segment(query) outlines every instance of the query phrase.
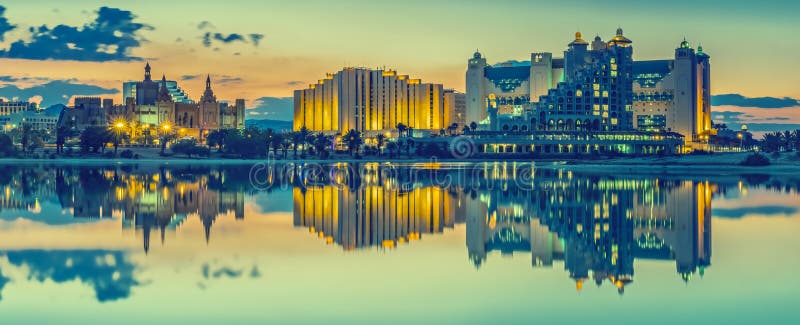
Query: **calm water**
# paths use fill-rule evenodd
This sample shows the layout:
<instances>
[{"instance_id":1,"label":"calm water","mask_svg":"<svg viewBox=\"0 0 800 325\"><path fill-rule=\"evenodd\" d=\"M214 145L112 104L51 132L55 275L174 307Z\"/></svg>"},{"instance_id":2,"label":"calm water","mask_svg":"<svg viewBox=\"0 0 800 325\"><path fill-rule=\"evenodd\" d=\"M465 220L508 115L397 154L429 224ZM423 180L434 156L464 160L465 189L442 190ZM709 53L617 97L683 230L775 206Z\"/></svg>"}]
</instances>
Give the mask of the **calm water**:
<instances>
[{"instance_id":1,"label":"calm water","mask_svg":"<svg viewBox=\"0 0 800 325\"><path fill-rule=\"evenodd\" d=\"M800 179L757 175L712 178L574 173L556 168L533 168L526 164L468 164L280 166L273 169L247 166L171 166L143 165L75 167L54 165L0 166L0 323L72 322L77 323L139 323L143 321L201 323L292 320L296 322L467 323L574 323L580 321L607 323L791 323L795 318L800 284L797 272L800 263Z\"/></svg>"}]
</instances>

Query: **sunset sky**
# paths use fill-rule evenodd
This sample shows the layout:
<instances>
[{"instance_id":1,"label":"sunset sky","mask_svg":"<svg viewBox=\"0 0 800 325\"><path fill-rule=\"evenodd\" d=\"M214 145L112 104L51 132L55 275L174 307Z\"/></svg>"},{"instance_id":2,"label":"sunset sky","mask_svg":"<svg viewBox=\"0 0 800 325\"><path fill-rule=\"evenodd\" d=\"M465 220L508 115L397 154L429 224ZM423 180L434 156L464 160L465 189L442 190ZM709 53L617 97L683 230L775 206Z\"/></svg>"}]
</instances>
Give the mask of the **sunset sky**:
<instances>
[{"instance_id":1,"label":"sunset sky","mask_svg":"<svg viewBox=\"0 0 800 325\"><path fill-rule=\"evenodd\" d=\"M695 47L700 43L711 58L713 95L732 94L715 98L714 119L734 125L747 122L753 128L800 128L800 59L800 44L793 39L800 31L795 16L800 7L797 1L710 1L706 0L640 1L551 1L471 0L453 1L417 0L397 1L361 0L251 1L239 0L217 1L29 1L5 0L0 8L0 98L41 101L44 106L67 102L74 95L97 95L121 101L121 82L141 79L145 60L152 64L154 76L176 80L196 100L202 93L204 74L211 74L217 96L223 99L247 98L250 118L291 119L291 96L293 91L345 66L384 67L463 91L466 62L477 47L490 62L529 59L530 51L562 52L577 30L590 37L598 34L607 40L619 26L634 43L636 60L672 58L673 50L684 37Z\"/></svg>"}]
</instances>

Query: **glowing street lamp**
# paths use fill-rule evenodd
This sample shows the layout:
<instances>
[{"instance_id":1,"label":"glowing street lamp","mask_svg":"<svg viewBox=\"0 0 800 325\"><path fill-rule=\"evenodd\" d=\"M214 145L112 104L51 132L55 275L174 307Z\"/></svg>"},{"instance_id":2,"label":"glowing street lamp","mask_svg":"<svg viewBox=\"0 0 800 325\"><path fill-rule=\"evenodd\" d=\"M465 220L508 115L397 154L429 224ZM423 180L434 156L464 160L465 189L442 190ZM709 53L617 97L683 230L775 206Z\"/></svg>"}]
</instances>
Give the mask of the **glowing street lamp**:
<instances>
[{"instance_id":1,"label":"glowing street lamp","mask_svg":"<svg viewBox=\"0 0 800 325\"><path fill-rule=\"evenodd\" d=\"M114 145L114 153L116 154L118 150L119 142L120 135L125 126L125 122L123 120L119 120L114 123L113 127L116 134Z\"/></svg>"},{"instance_id":2,"label":"glowing street lamp","mask_svg":"<svg viewBox=\"0 0 800 325\"><path fill-rule=\"evenodd\" d=\"M169 123L165 123L161 125L162 135L160 142L161 142L161 154L163 155L165 151L167 139L167 137L171 131L172 127Z\"/></svg>"}]
</instances>

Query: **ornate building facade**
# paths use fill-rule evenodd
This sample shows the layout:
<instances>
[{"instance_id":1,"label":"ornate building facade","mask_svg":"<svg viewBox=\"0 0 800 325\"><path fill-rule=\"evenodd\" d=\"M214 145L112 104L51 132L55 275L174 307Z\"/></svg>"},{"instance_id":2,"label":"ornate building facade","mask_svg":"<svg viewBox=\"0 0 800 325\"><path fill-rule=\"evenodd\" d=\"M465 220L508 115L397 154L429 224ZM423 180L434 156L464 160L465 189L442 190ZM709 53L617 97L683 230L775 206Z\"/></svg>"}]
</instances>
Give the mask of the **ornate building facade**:
<instances>
[{"instance_id":1,"label":"ornate building facade","mask_svg":"<svg viewBox=\"0 0 800 325\"><path fill-rule=\"evenodd\" d=\"M190 136L202 140L209 131L221 129L241 129L245 127L245 103L243 99L237 99L232 106L225 102L219 102L212 88L210 76L205 80L205 89L200 101L196 103L189 100L175 100L182 97L175 95L175 91L170 89L170 83L164 75L159 82L154 82L151 77L151 68L147 63L143 81L135 83L135 89L132 93L132 97L126 97L125 106L113 112L109 112L110 120L123 119L130 123L157 127L167 125L174 128L180 137Z\"/></svg>"},{"instance_id":2,"label":"ornate building facade","mask_svg":"<svg viewBox=\"0 0 800 325\"><path fill-rule=\"evenodd\" d=\"M704 148L711 130L710 115L710 71L709 56L700 49L696 52L685 41L676 49L674 60L634 61L632 41L624 36L622 29L618 29L615 36L608 41L604 41L597 35L590 44L578 32L561 59L555 58L551 52L532 52L530 62L511 62L489 65L481 53L477 52L469 59L466 77L467 101L466 122L482 122L490 126L495 113L496 131L501 131L506 124L509 131L516 127L518 131L553 130L598 131L631 131L674 132L682 134L687 148Z\"/></svg>"}]
</instances>

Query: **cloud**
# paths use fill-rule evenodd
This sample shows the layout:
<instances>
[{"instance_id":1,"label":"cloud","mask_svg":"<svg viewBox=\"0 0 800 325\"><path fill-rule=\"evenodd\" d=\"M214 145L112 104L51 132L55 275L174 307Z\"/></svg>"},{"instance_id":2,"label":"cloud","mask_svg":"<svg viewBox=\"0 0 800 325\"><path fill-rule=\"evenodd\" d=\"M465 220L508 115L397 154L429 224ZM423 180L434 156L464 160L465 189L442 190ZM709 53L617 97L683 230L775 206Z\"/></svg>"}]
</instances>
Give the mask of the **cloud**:
<instances>
[{"instance_id":1,"label":"cloud","mask_svg":"<svg viewBox=\"0 0 800 325\"><path fill-rule=\"evenodd\" d=\"M121 90L114 88L105 88L93 85L79 83L73 79L71 80L54 80L43 84L32 86L28 88L21 88L15 85L8 85L0 86L0 97L25 101L35 96L41 96L42 98L40 105L45 107L59 103L63 104L68 103L73 96L87 96L117 94Z\"/></svg>"},{"instance_id":2,"label":"cloud","mask_svg":"<svg viewBox=\"0 0 800 325\"><path fill-rule=\"evenodd\" d=\"M143 41L140 32L146 30L153 30L152 26L134 22L137 17L132 12L115 8L102 7L96 12L97 17L91 22L79 27L60 24L51 29L45 25L30 28L32 35L28 42L22 39L13 42L7 50L0 50L0 57L28 59L35 60L67 60L100 62L111 61L132 61L141 59L130 54L131 49L139 47Z\"/></svg>"},{"instance_id":3,"label":"cloud","mask_svg":"<svg viewBox=\"0 0 800 325\"><path fill-rule=\"evenodd\" d=\"M260 42L265 36L264 34L253 33L249 35L251 41L256 47L259 46Z\"/></svg>"},{"instance_id":4,"label":"cloud","mask_svg":"<svg viewBox=\"0 0 800 325\"><path fill-rule=\"evenodd\" d=\"M254 107L246 109L247 118L265 119L289 121L293 119L294 109L294 102L292 97L262 97L255 100Z\"/></svg>"},{"instance_id":5,"label":"cloud","mask_svg":"<svg viewBox=\"0 0 800 325\"><path fill-rule=\"evenodd\" d=\"M235 33L227 34L215 31L216 29L215 25L208 21L203 21L197 25L198 30L205 31L201 37L203 47L212 48L213 46L214 51L218 51L220 49L214 44L230 44L239 42L252 44L257 47L266 35L258 33L251 33L246 35Z\"/></svg>"},{"instance_id":6,"label":"cloud","mask_svg":"<svg viewBox=\"0 0 800 325\"><path fill-rule=\"evenodd\" d=\"M218 77L216 78L218 79L212 79L212 82L219 84L223 84L238 83L243 81L243 79L239 77L235 77L227 75L223 75Z\"/></svg>"},{"instance_id":7,"label":"cloud","mask_svg":"<svg viewBox=\"0 0 800 325\"><path fill-rule=\"evenodd\" d=\"M183 75L182 77L181 75L181 80L193 80L197 79L201 77L201 75Z\"/></svg>"},{"instance_id":8,"label":"cloud","mask_svg":"<svg viewBox=\"0 0 800 325\"><path fill-rule=\"evenodd\" d=\"M16 25L10 24L7 18L4 17L5 12L6 8L4 6L0 5L0 41L4 41L4 34L16 28Z\"/></svg>"},{"instance_id":9,"label":"cloud","mask_svg":"<svg viewBox=\"0 0 800 325\"><path fill-rule=\"evenodd\" d=\"M202 21L202 22L198 24L197 28L201 30L208 28L212 29L216 27L210 22L208 21Z\"/></svg>"},{"instance_id":10,"label":"cloud","mask_svg":"<svg viewBox=\"0 0 800 325\"><path fill-rule=\"evenodd\" d=\"M775 116L759 117L744 112L726 111L719 111L715 112L712 112L712 119L717 123L778 123L787 121L791 121L792 119L788 117L779 116Z\"/></svg>"},{"instance_id":11,"label":"cloud","mask_svg":"<svg viewBox=\"0 0 800 325\"><path fill-rule=\"evenodd\" d=\"M286 83L288 84L286 85L293 86L302 85L305 83L302 81L290 81Z\"/></svg>"},{"instance_id":12,"label":"cloud","mask_svg":"<svg viewBox=\"0 0 800 325\"><path fill-rule=\"evenodd\" d=\"M786 97L782 98L772 97L755 97L751 98L738 94L724 94L712 96L711 101L713 106L733 106L744 107L767 108L783 108L800 106L800 101L797 99Z\"/></svg>"},{"instance_id":13,"label":"cloud","mask_svg":"<svg viewBox=\"0 0 800 325\"><path fill-rule=\"evenodd\" d=\"M771 216L790 217L794 215L798 212L798 209L794 207L784 206L761 206L757 207L743 207L727 209L729 208L717 208L713 209L712 214L714 217L727 218L733 218L737 219L752 215L765 216Z\"/></svg>"},{"instance_id":14,"label":"cloud","mask_svg":"<svg viewBox=\"0 0 800 325\"><path fill-rule=\"evenodd\" d=\"M93 288L99 302L115 301L129 297L133 287L140 285L134 276L136 267L124 252L118 251L90 250L76 251L23 250L19 251L0 252L0 256L5 254L10 264L20 267L24 267L29 273L28 278L41 282L50 281L57 283L68 283L77 280Z\"/></svg>"}]
</instances>

